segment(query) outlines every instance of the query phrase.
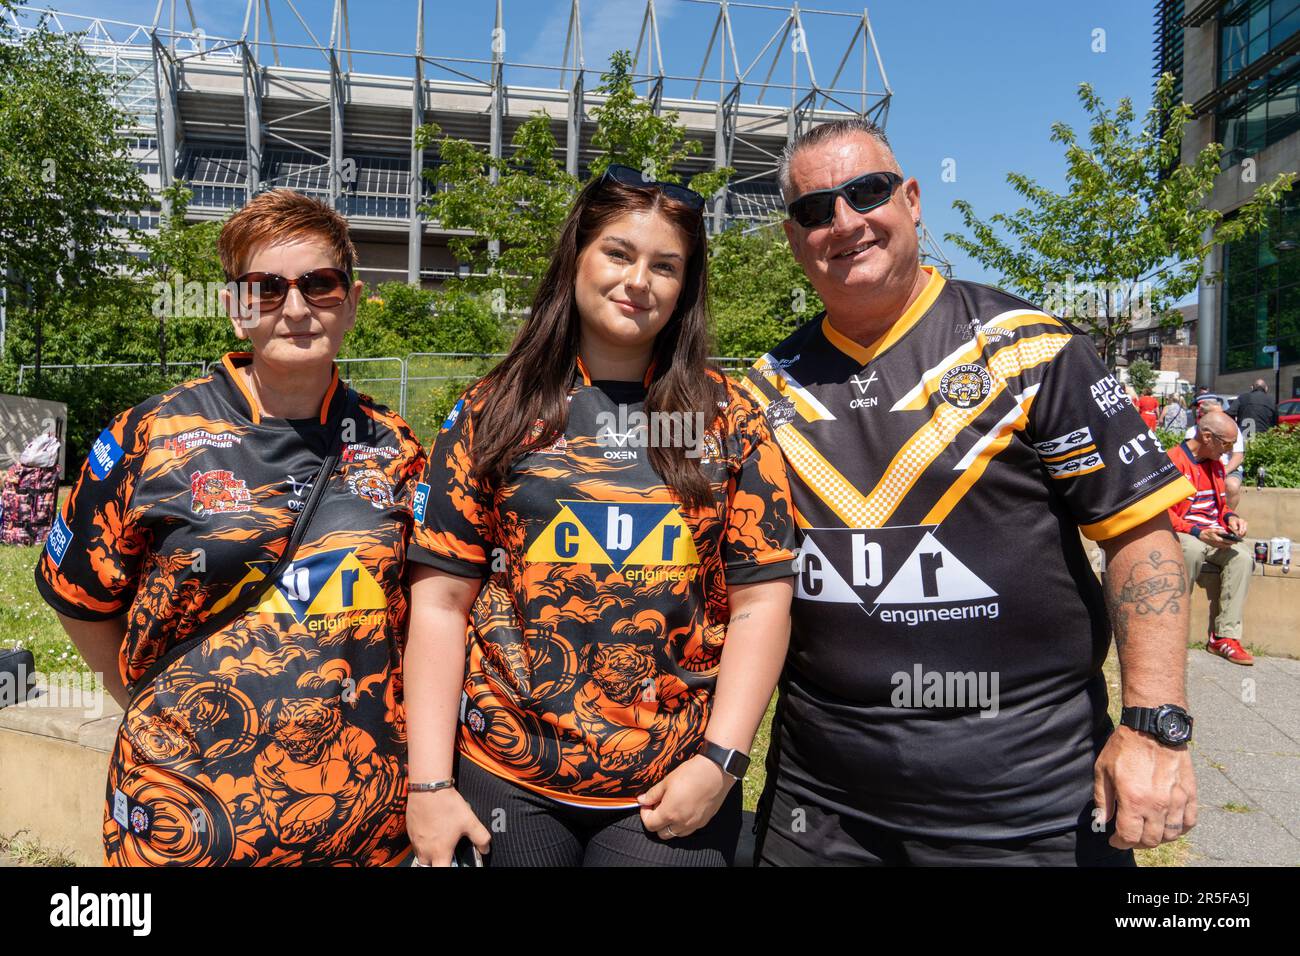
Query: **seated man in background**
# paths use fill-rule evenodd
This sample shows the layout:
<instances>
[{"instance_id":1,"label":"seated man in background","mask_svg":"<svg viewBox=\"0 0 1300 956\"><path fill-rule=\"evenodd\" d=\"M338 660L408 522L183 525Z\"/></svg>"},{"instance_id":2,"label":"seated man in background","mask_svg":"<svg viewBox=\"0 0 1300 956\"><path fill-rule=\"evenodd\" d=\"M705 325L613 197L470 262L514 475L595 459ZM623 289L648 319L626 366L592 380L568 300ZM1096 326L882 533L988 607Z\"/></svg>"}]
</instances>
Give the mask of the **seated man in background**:
<instances>
[{"instance_id":1,"label":"seated man in background","mask_svg":"<svg viewBox=\"0 0 1300 956\"><path fill-rule=\"evenodd\" d=\"M1236 437L1220 459L1224 469L1224 486L1228 511L1235 511L1238 506L1244 474L1242 469L1245 448L1244 435L1236 428ZM1225 414L1222 402L1217 399L1207 399L1203 397L1197 402L1196 409L1197 422L1210 411L1218 411ZM1198 424L1187 427L1185 437L1191 439L1195 435Z\"/></svg>"},{"instance_id":2,"label":"seated man in background","mask_svg":"<svg viewBox=\"0 0 1300 956\"><path fill-rule=\"evenodd\" d=\"M1237 426L1227 414L1216 407L1204 411L1190 438L1168 451L1169 457L1197 489L1194 495L1169 509L1171 522L1182 547L1189 578L1189 594L1206 561L1220 568L1220 586L1217 601L1211 590L1210 629L1206 645L1208 650L1238 664L1253 665L1253 657L1241 646L1243 610L1253 568L1253 555L1244 540L1248 522L1233 512L1226 499L1224 466L1221 459L1239 436Z\"/></svg>"}]
</instances>

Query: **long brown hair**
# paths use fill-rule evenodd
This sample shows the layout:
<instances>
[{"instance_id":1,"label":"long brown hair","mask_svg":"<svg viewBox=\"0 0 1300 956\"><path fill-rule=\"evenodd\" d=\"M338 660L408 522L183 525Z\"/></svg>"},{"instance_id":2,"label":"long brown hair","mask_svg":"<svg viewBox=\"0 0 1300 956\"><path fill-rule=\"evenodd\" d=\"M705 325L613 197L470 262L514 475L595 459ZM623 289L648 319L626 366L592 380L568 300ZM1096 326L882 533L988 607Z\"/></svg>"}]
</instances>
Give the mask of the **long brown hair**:
<instances>
[{"instance_id":1,"label":"long brown hair","mask_svg":"<svg viewBox=\"0 0 1300 956\"><path fill-rule=\"evenodd\" d=\"M579 256L609 222L634 211L658 212L679 230L689 247L683 284L673 315L655 338L652 355L654 373L645 402L645 412L702 413L706 428L714 423L723 388L706 370L709 346L707 303L707 243L702 215L684 204L668 198L657 188L629 186L607 177L589 182L577 197L561 229L550 263L535 297L531 312L503 361L483 379L474 411L475 452L471 475L492 485L501 484L515 460L535 448L549 445L564 433L567 420L567 396L577 360L581 324L574 298ZM652 445L647 449L653 469L687 507L706 507L713 499L698 458L688 458L683 448Z\"/></svg>"}]
</instances>

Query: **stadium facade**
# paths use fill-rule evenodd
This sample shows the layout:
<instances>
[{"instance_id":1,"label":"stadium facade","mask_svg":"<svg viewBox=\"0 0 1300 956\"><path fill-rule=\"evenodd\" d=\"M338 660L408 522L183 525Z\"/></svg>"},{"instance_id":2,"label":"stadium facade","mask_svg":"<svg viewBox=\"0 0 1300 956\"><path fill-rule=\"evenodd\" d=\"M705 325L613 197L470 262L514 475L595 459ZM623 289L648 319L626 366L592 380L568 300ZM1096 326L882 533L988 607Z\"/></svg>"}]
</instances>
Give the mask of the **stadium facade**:
<instances>
[{"instance_id":1,"label":"stadium facade","mask_svg":"<svg viewBox=\"0 0 1300 956\"><path fill-rule=\"evenodd\" d=\"M406 50L354 48L347 0L312 4L312 11L329 10L329 22L313 22L293 0L247 0L238 36L222 36L195 19L191 4L159 0L152 24L51 13L48 28L79 32L100 67L123 77L120 103L132 120L124 134L159 203L135 222L155 229L167 211L160 190L177 181L194 191L187 219L221 218L264 189L285 187L318 196L349 217L361 262L360 277L371 283L390 280L436 284L462 270L446 246L452 231L413 212L437 188L438 150L417 148L413 131L432 122L448 136L470 140L494 156L508 156L517 126L540 110L550 117L560 160L572 174L584 176L594 155L592 109L603 100L594 91L605 63L587 63L583 50L584 13L578 0L570 0L563 56L549 65L512 60L517 41L508 17L512 3L485 4L481 36L437 36L436 1L410 0L391 22L391 34ZM736 171L729 186L708 208L711 229L758 226L781 209L775 169L781 148L804 128L836 118L859 115L886 124L892 93L867 13L837 13L713 0L674 0L667 23L664 1L646 0L618 45L632 51L636 89L660 110L674 110L703 150L678 168L683 175L727 165ZM20 29L33 29L43 10L20 6L15 20ZM673 73L664 63L682 63L688 53L699 66L694 73ZM923 233L923 248L930 260L947 265L934 241ZM428 52L429 40L458 51L455 55Z\"/></svg>"}]
</instances>

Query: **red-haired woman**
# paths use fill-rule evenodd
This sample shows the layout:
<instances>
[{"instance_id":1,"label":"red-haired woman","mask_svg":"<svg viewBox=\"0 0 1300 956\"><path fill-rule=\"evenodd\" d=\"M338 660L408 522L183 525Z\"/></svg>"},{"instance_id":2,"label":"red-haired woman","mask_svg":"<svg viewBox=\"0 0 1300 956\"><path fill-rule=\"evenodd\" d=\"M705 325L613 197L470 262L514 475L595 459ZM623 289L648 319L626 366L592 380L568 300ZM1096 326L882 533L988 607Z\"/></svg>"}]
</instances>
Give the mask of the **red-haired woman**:
<instances>
[{"instance_id":1,"label":"red-haired woman","mask_svg":"<svg viewBox=\"0 0 1300 956\"><path fill-rule=\"evenodd\" d=\"M341 383L334 360L353 322L362 284L353 280L355 253L344 218L317 200L280 189L257 196L225 224L218 246L232 286L222 294L238 338L251 342L252 352L228 354L209 376L184 383L119 415L98 438L36 569L37 585L90 665L126 710L109 769L103 840L109 865L384 865L406 856L404 725L401 712L400 653L407 612L404 559L411 526L406 496L423 466L423 452L404 421Z\"/></svg>"},{"instance_id":2,"label":"red-haired woman","mask_svg":"<svg viewBox=\"0 0 1300 956\"><path fill-rule=\"evenodd\" d=\"M740 788L753 738L775 685L787 648L794 533L783 462L760 412L743 392L707 364L706 245L701 196L679 186L646 182L636 169L615 166L583 189L570 212L528 318L506 359L457 403L440 432L415 497L411 620L405 670L410 743L408 828L420 865L446 865L464 837L495 865L725 865L733 858L740 825Z\"/></svg>"}]
</instances>

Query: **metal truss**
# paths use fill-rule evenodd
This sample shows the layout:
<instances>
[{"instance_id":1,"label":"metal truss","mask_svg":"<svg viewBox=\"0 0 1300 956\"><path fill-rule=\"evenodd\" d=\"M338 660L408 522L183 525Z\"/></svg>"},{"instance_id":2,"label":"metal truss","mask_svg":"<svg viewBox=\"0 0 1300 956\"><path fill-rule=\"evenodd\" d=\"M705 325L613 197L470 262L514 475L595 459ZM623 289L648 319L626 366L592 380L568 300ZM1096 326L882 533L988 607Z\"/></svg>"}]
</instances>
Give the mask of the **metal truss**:
<instances>
[{"instance_id":1,"label":"metal truss","mask_svg":"<svg viewBox=\"0 0 1300 956\"><path fill-rule=\"evenodd\" d=\"M507 25L502 0L497 0L487 54L479 57L427 53L428 0L410 0L414 44L407 50L367 50L352 45L348 0L332 0L328 24L303 15L300 0L246 0L239 36L221 37L203 29L190 0L158 0L150 26L54 13L51 28L82 33L87 46L118 64L133 98L121 105L138 118L152 110L161 188L180 180L193 184L199 205L238 205L263 189L285 185L317 195L351 217L382 220L407 233L407 268L395 271L414 283L432 271L421 266L424 237L447 232L419 217L417 208L433 188L419 173L437 161L416 146L414 132L431 119L441 123L455 98L459 127L446 131L483 143L493 158L504 158L510 131L526 112L544 109L561 128L565 167L580 176L594 156L589 141L600 69L587 66L581 0L570 0L563 56L558 64L527 63L507 56ZM694 135L711 125L704 156L686 164L685 173L729 166L736 170L727 187L712 199L711 229L765 222L781 205L774 178L781 148L812 125L851 114L886 125L892 93L868 15L723 0L645 0L640 18L630 18L624 47L632 52L632 81L657 110L678 109ZM380 89L400 97L401 126L382 130L359 121L359 93ZM194 118L187 113L208 80L243 99L235 113ZM40 9L19 6L13 20L20 29L32 29ZM709 36L695 71L672 72L699 52L685 49ZM831 38L835 57L819 61L813 49Z\"/></svg>"}]
</instances>

